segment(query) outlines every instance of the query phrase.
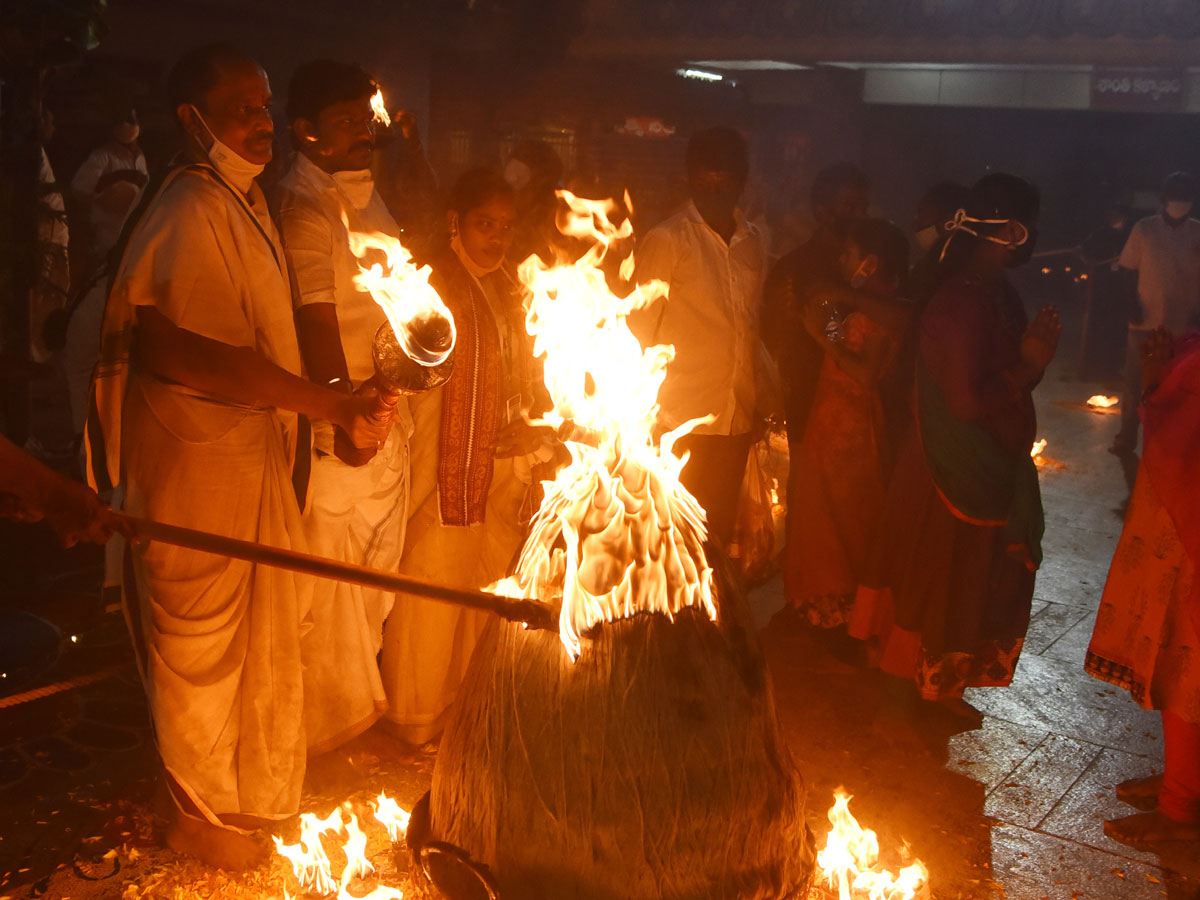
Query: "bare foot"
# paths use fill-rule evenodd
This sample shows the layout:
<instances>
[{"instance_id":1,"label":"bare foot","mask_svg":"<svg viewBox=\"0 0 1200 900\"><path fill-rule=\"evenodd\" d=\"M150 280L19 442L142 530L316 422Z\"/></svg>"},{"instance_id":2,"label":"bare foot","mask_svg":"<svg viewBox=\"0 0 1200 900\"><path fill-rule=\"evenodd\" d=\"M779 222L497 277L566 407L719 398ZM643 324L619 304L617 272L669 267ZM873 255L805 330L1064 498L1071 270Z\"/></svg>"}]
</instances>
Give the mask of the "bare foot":
<instances>
[{"instance_id":1,"label":"bare foot","mask_svg":"<svg viewBox=\"0 0 1200 900\"><path fill-rule=\"evenodd\" d=\"M1160 773L1146 777L1127 780L1118 784L1115 789L1116 797L1126 804L1145 811L1150 811L1156 807L1164 775Z\"/></svg>"},{"instance_id":2,"label":"bare foot","mask_svg":"<svg viewBox=\"0 0 1200 900\"><path fill-rule=\"evenodd\" d=\"M167 831L166 845L177 852L194 857L207 864L228 871L242 871L254 868L264 861L266 854L266 847L253 836L214 826L207 822L177 814Z\"/></svg>"},{"instance_id":3,"label":"bare foot","mask_svg":"<svg viewBox=\"0 0 1200 900\"><path fill-rule=\"evenodd\" d=\"M1104 825L1105 834L1112 839L1121 843L1136 847L1168 842L1200 841L1200 823L1183 823L1170 818L1157 810L1150 812L1145 812L1106 821Z\"/></svg>"}]
</instances>

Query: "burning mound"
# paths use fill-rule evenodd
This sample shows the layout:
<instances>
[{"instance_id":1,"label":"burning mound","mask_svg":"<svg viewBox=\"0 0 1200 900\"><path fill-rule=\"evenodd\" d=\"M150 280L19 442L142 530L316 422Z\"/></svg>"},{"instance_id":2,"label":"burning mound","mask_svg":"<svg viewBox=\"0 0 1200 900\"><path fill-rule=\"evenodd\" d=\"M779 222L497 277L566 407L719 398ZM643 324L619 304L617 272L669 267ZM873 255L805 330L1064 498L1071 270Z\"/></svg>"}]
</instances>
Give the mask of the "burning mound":
<instances>
[{"instance_id":1,"label":"burning mound","mask_svg":"<svg viewBox=\"0 0 1200 900\"><path fill-rule=\"evenodd\" d=\"M602 266L610 245L630 234L628 219L619 229L609 221L612 203L594 203L563 194L571 210L563 232L594 241L578 262L545 268L533 257L520 270L529 291L527 321L554 405L545 422L567 435L571 461L549 484L513 576L501 586L505 593L561 605L558 634L493 620L477 648L441 745L427 809L415 810L410 834L416 855L431 842L449 843L489 869L505 900L648 900L718 898L781 900L806 896L815 853L804 819L804 787L780 734L766 668L748 608L728 575L715 576L706 554L704 514L677 478L684 462L670 453L675 440L695 423L661 436L654 432L657 393L674 350L666 345L643 349L625 324L626 315L665 294L666 285L645 285L619 297L610 291ZM473 878L443 855L428 858L435 881ZM629 278L631 257L621 268Z\"/></svg>"},{"instance_id":2,"label":"burning mound","mask_svg":"<svg viewBox=\"0 0 1200 900\"><path fill-rule=\"evenodd\" d=\"M690 608L669 619L662 615L639 615L599 625L584 635L580 658L572 662L554 633L493 620L477 648L438 754L430 797L430 838L454 844L491 869L505 900L658 900L662 898L805 898L815 855L804 819L805 789L779 731L769 679L745 601L722 577L717 590L717 622Z\"/></svg>"}]
</instances>

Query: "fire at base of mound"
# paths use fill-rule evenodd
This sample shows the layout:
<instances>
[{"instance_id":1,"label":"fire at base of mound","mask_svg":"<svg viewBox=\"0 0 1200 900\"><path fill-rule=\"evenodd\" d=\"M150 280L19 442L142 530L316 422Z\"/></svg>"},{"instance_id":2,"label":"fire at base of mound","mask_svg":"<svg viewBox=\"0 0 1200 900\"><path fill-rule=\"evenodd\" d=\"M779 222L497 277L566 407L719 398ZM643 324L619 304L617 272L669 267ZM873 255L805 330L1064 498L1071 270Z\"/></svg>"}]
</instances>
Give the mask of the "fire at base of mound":
<instances>
[{"instance_id":1,"label":"fire at base of mound","mask_svg":"<svg viewBox=\"0 0 1200 900\"><path fill-rule=\"evenodd\" d=\"M597 626L583 635L581 656L572 663L557 635L494 620L477 649L438 754L429 801L429 832L423 839L451 843L491 870L504 900L654 900L704 898L775 900L806 897L814 866L813 840L804 822L805 787L779 732L769 678L745 600L724 577L717 582L717 620L689 607L673 618L648 613ZM454 866L446 865L440 878L436 857L429 866L439 884L454 882Z\"/></svg>"}]
</instances>

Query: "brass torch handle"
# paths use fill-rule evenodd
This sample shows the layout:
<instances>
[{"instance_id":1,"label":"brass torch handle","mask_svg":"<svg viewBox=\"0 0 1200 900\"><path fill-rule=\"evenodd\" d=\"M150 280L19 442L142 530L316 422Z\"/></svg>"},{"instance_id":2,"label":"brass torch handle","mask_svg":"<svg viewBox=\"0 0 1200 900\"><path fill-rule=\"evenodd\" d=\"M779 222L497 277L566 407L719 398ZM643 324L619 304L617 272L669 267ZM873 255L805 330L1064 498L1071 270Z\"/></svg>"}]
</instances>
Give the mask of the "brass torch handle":
<instances>
[{"instance_id":1,"label":"brass torch handle","mask_svg":"<svg viewBox=\"0 0 1200 900\"><path fill-rule=\"evenodd\" d=\"M237 539L118 513L116 517L124 523L132 540L152 540L319 577L396 592L405 592L436 601L494 613L509 621L520 622L532 628L557 631L557 609L537 601L505 597L482 591L455 588L397 574L291 550Z\"/></svg>"}]
</instances>

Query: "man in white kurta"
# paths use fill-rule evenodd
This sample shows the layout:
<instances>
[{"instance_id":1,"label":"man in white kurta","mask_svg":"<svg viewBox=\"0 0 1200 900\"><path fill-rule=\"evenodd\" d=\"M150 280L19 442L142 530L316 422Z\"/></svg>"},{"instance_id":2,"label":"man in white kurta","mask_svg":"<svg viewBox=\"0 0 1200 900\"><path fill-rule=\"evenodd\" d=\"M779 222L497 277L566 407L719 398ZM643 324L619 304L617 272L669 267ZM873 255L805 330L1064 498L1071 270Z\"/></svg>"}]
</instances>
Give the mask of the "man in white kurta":
<instances>
[{"instance_id":1,"label":"man in white kurta","mask_svg":"<svg viewBox=\"0 0 1200 900\"><path fill-rule=\"evenodd\" d=\"M232 813L277 820L297 811L304 768L300 631L310 585L293 573L156 543L132 545L133 585L127 584L128 615L139 649L157 740L165 766L178 787L211 824ZM126 513L284 548L304 549L303 530L291 479L296 417L274 409L237 405L154 377L134 367L119 402L102 405L110 467L119 458ZM179 328L232 346L253 348L286 371L299 374L300 363L283 252L257 184L243 198L212 169L199 166L175 172L133 233L113 287L106 319L105 340L120 339L116 321L138 306L152 306Z\"/></svg>"},{"instance_id":2,"label":"man in white kurta","mask_svg":"<svg viewBox=\"0 0 1200 900\"><path fill-rule=\"evenodd\" d=\"M279 186L278 217L287 256L294 270L298 309L320 303L333 305L351 389L357 389L375 373L370 350L375 333L386 320L380 305L353 285L359 268L340 217L345 213L352 229L398 236L399 231L378 193L362 172L325 172L302 151ZM310 756L328 751L370 727L388 707L376 659L382 640L383 623L393 605L393 593L350 584L321 581L314 585L312 611L313 627L302 641L305 695L304 714ZM360 565L396 571L402 553L407 515L410 416L402 399L393 431L375 455L361 467L349 464L335 454L333 427L326 422L314 422L314 445L309 498L304 518L311 552Z\"/></svg>"}]
</instances>

